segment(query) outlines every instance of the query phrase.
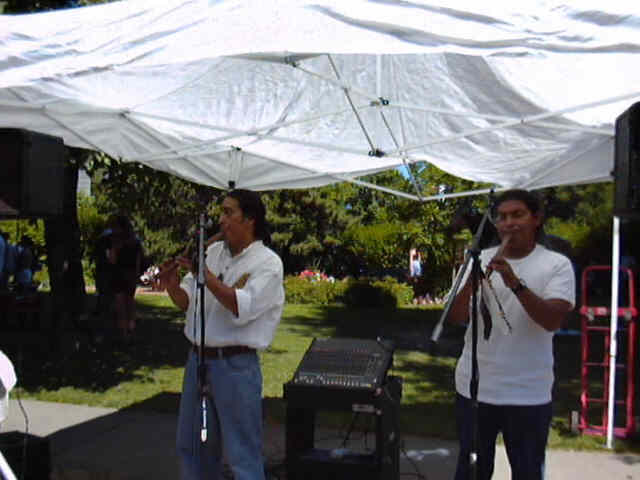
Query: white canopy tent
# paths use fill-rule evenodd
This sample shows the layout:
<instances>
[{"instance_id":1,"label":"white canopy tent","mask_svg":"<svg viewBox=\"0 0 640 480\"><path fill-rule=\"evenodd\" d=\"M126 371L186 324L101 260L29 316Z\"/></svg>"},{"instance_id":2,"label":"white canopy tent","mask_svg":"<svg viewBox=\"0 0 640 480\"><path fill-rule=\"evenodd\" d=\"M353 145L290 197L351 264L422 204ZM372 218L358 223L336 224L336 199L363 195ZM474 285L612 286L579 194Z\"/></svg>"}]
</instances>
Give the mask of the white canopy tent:
<instances>
[{"instance_id":1,"label":"white canopy tent","mask_svg":"<svg viewBox=\"0 0 640 480\"><path fill-rule=\"evenodd\" d=\"M411 162L427 161L455 175L504 187L542 188L546 186L611 180L613 121L640 93L640 72L634 62L640 55L640 23L626 2L579 2L579 8L542 2L483 3L468 1L429 3L373 1L277 1L133 0L77 9L18 16L0 16L0 125L27 128L63 137L67 145L104 151L114 157L139 162L196 182L224 188L233 180L236 186L258 190L311 187L346 180Z\"/></svg>"},{"instance_id":2,"label":"white canopy tent","mask_svg":"<svg viewBox=\"0 0 640 480\"><path fill-rule=\"evenodd\" d=\"M224 188L230 185L257 190L316 187L339 181L361 182L361 176L423 160L455 175L504 188L535 188L612 180L614 119L640 97L640 18L632 2L581 0L571 4L549 1L481 2L470 0L423 1L355 0L269 0L131 0L61 11L15 16L0 15L0 126L34 130L62 137L67 145L98 150L127 161L136 161L198 183ZM419 191L394 193L419 200L434 198Z\"/></svg>"}]
</instances>

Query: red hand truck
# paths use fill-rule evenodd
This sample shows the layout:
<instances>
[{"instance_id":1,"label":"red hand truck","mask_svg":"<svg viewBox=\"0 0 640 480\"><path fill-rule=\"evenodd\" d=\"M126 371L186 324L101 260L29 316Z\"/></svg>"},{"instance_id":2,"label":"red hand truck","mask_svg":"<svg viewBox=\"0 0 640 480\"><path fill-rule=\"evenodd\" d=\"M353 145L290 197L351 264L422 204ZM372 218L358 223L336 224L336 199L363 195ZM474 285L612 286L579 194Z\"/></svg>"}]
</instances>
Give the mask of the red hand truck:
<instances>
[{"instance_id":1,"label":"red hand truck","mask_svg":"<svg viewBox=\"0 0 640 480\"><path fill-rule=\"evenodd\" d=\"M610 362L609 350L611 341L611 266L605 265L587 266L582 273L581 340L581 410L579 428L585 434L604 436L607 432ZM636 432L635 404L636 361L635 354L637 343L637 323L638 313L635 300L635 285L633 271L625 267L620 267L617 338L618 342L618 351L616 363L616 389L614 435L621 438L628 438Z\"/></svg>"}]
</instances>

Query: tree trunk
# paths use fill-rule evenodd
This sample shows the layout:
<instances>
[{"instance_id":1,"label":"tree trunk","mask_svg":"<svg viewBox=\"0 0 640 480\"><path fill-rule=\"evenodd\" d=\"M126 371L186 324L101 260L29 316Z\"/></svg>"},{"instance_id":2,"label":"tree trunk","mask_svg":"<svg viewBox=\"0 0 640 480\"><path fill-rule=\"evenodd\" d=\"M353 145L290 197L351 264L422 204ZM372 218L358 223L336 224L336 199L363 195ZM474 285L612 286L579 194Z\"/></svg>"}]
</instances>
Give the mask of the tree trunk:
<instances>
[{"instance_id":1,"label":"tree trunk","mask_svg":"<svg viewBox=\"0 0 640 480\"><path fill-rule=\"evenodd\" d=\"M64 192L63 211L62 215L51 217L45 219L45 238L47 253L47 263L50 279L52 306L52 340L59 340L61 323L65 318L69 318L77 329L82 329L79 318L85 307L86 296L82 263L82 251L77 213L77 197L78 167L83 155L82 151L74 149L69 149L69 158L65 165L64 174Z\"/></svg>"}]
</instances>

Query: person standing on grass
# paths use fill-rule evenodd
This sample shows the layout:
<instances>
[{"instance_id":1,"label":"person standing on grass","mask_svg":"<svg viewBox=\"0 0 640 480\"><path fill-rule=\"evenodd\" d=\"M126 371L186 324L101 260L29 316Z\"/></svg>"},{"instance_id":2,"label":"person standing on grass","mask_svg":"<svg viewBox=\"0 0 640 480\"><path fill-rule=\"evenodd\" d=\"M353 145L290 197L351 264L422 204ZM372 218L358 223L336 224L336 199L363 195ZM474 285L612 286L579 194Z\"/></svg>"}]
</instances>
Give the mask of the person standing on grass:
<instances>
[{"instance_id":1,"label":"person standing on grass","mask_svg":"<svg viewBox=\"0 0 640 480\"><path fill-rule=\"evenodd\" d=\"M201 341L199 307L196 302L194 273L188 273L179 281L178 266L193 272L196 267L190 258L182 257L165 262L161 268L160 281L174 303L186 313L185 335L190 345L180 404L177 434L177 447L181 462L183 479L210 479L222 478L222 445L235 480L265 479L262 452L262 375L257 351L266 348L272 341L284 307L283 267L281 259L263 243L269 240L264 206L258 194L247 190L232 190L223 198L220 230L206 250L205 271L205 347L203 360L206 371L207 421L207 441L200 442L202 411L197 368Z\"/></svg>"},{"instance_id":2,"label":"person standing on grass","mask_svg":"<svg viewBox=\"0 0 640 480\"><path fill-rule=\"evenodd\" d=\"M6 258L9 246L8 244L8 240L5 240L5 236L4 232L0 229L0 292L6 289L8 281L8 270L5 259Z\"/></svg>"},{"instance_id":3,"label":"person standing on grass","mask_svg":"<svg viewBox=\"0 0 640 480\"><path fill-rule=\"evenodd\" d=\"M514 480L528 479L543 480L545 452L552 413L553 355L553 333L562 326L575 303L575 277L570 260L565 256L547 249L537 242L544 220L539 200L534 194L523 190L508 190L496 199L494 210L496 225L503 246L484 249L480 255L481 264L495 292L495 298L486 280L481 283L485 293L479 295L477 360L479 372L477 431L477 479L487 480L493 475L496 435L502 433ZM467 327L464 349L456 367L456 411L460 449L455 480L469 479L473 416L470 391L471 369L471 328ZM468 320L472 290L469 267L464 285L452 303L449 320L455 323L462 323ZM498 302L503 306L504 319L496 307ZM482 308L486 297L491 308Z\"/></svg>"},{"instance_id":4,"label":"person standing on grass","mask_svg":"<svg viewBox=\"0 0 640 480\"><path fill-rule=\"evenodd\" d=\"M107 251L107 257L111 265L111 291L114 297L116 317L116 326L122 341L127 342L131 340L136 328L136 318L135 295L137 284L141 271L143 252L142 246L133 229L130 219L124 215L116 215L113 219L111 226L111 244Z\"/></svg>"},{"instance_id":5,"label":"person standing on grass","mask_svg":"<svg viewBox=\"0 0 640 480\"><path fill-rule=\"evenodd\" d=\"M23 235L17 247L17 262L15 276L16 288L18 292L25 293L30 293L33 285L33 269L32 269L34 261L34 244L31 238L27 235Z\"/></svg>"}]
</instances>

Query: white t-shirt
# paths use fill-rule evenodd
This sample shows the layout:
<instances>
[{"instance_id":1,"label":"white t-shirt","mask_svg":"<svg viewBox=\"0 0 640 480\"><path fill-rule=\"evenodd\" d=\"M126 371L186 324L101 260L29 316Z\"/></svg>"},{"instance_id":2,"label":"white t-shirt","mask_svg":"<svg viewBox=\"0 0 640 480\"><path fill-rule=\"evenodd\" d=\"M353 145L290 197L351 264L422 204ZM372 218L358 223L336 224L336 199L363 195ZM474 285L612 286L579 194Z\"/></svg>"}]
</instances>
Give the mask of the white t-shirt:
<instances>
[{"instance_id":1,"label":"white t-shirt","mask_svg":"<svg viewBox=\"0 0 640 480\"><path fill-rule=\"evenodd\" d=\"M484 323L482 315L478 315L478 352L479 378L478 400L485 403L500 405L537 405L550 402L553 380L553 334L534 322L524 309L515 294L503 283L501 275L494 273L491 277L491 282L512 329L511 333L503 326L504 320L496 313L492 313L493 326L489 340L485 340L483 335ZM532 292L544 299L564 299L573 306L575 302L575 276L569 258L537 245L527 257L520 259L507 259L516 276L520 278ZM465 344L457 365L455 375L457 392L470 399L471 359L471 322L465 334ZM496 253L498 246L481 251L480 258L483 270ZM465 273L462 285L471 271L470 266Z\"/></svg>"},{"instance_id":2,"label":"white t-shirt","mask_svg":"<svg viewBox=\"0 0 640 480\"><path fill-rule=\"evenodd\" d=\"M210 347L234 345L240 345L260 349L266 348L272 341L283 310L285 296L283 282L283 267L282 262L275 252L263 245L263 241L255 241L236 256L232 256L224 241L211 244L207 251L206 264L210 271L217 276L228 286L235 286L238 311L237 317L219 302L205 286L205 345ZM184 333L191 343L200 344L200 323L199 310L195 300L196 281L190 272L182 279L181 286L189 297L189 304L186 314L186 322ZM194 310L198 313L194 326Z\"/></svg>"}]
</instances>

